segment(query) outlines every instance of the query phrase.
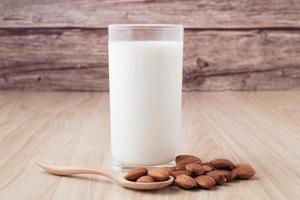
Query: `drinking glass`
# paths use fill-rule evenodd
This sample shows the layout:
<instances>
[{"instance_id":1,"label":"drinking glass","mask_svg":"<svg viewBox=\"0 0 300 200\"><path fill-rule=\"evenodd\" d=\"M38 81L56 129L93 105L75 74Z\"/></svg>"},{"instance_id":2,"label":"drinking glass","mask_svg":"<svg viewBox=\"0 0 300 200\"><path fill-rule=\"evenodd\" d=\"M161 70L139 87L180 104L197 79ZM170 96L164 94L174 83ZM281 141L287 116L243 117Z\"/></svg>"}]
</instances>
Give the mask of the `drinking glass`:
<instances>
[{"instance_id":1,"label":"drinking glass","mask_svg":"<svg viewBox=\"0 0 300 200\"><path fill-rule=\"evenodd\" d=\"M112 164L114 169L121 171L138 166L154 167L159 166L168 166L174 164L174 160L176 156L180 151L181 107L182 85L183 47L183 26L179 25L132 25L109 25L109 74L110 108L111 142Z\"/></svg>"}]
</instances>

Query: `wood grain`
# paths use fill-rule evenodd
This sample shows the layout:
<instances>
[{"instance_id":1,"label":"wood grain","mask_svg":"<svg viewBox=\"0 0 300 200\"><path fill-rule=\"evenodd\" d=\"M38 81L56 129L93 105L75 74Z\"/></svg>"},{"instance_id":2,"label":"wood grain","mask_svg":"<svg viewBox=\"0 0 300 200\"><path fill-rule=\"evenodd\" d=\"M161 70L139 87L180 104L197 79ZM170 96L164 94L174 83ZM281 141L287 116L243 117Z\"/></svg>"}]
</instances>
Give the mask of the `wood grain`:
<instances>
[{"instance_id":1,"label":"wood grain","mask_svg":"<svg viewBox=\"0 0 300 200\"><path fill-rule=\"evenodd\" d=\"M249 181L242 181L228 184L211 191L202 190L196 191L188 191L173 187L153 192L141 192L124 189L112 183L106 179L95 176L81 176L67 177L52 176L41 171L34 163L35 158L55 164L97 167L110 167L109 116L108 93L62 93L0 92L0 199L34 200L39 199L156 199L164 200L171 199L177 200L188 199L244 199L281 199L298 200L300 185L300 138L299 131L300 109L299 105L300 97L300 92L293 91L287 92L254 92L184 93L183 98L182 129L182 153L187 153L199 156L204 160L209 160L218 157L225 157L236 162L244 162L252 164L257 172L257 177Z\"/></svg>"},{"instance_id":2,"label":"wood grain","mask_svg":"<svg viewBox=\"0 0 300 200\"><path fill-rule=\"evenodd\" d=\"M83 0L45 0L41 1L29 0L2 0L0 7L0 27L13 27L17 28L24 27L91 27L103 28L112 23L176 23L185 25L188 28L247 28L300 28L300 2L287 0L250 0L230 1L208 0L176 0L172 1L168 0L107 0L100 1L96 0L91 0L87 1Z\"/></svg>"},{"instance_id":3,"label":"wood grain","mask_svg":"<svg viewBox=\"0 0 300 200\"><path fill-rule=\"evenodd\" d=\"M300 31L245 31L214 30L203 31L187 30L185 34L185 49L184 66L183 87L185 91L207 91L230 90L263 90L300 89ZM107 31L100 29L42 29L14 29L0 30L1 43L0 50L0 89L37 90L60 90L83 91L108 91Z\"/></svg>"},{"instance_id":4,"label":"wood grain","mask_svg":"<svg viewBox=\"0 0 300 200\"><path fill-rule=\"evenodd\" d=\"M288 0L243 0L239 1L199 0L112 0L88 0L44 0L40 1L28 0L3 0L0 7L0 89L8 90L67 91L108 91L107 52L107 25L115 23L174 23L183 24L187 29L185 39L185 51L183 85L185 91L259 90L300 89L300 2Z\"/></svg>"}]
</instances>

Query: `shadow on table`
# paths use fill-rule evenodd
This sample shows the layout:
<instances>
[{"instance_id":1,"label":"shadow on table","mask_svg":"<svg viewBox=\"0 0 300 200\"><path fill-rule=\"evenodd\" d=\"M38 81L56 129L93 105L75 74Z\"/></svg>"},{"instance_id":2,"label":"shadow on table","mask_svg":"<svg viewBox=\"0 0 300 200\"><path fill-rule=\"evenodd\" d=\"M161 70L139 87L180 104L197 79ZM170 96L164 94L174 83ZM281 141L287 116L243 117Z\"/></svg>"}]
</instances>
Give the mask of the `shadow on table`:
<instances>
[{"instance_id":1,"label":"shadow on table","mask_svg":"<svg viewBox=\"0 0 300 200\"><path fill-rule=\"evenodd\" d=\"M99 177L92 175L79 175L65 176L53 175L53 176L70 179L86 181L90 181L94 183L100 183L109 184L113 186L118 184L116 184L114 183L108 179L104 177ZM138 193L151 194L156 195L154 194L164 195L162 194L169 195L174 195L182 190L183 189L181 189L174 185L171 185L171 186L157 190L150 191L146 191L134 190L122 187L123 186L119 186L119 187L125 189L123 190L133 191ZM47 172L43 172L41 173L48 174Z\"/></svg>"},{"instance_id":2,"label":"shadow on table","mask_svg":"<svg viewBox=\"0 0 300 200\"><path fill-rule=\"evenodd\" d=\"M133 191L139 193L154 195L158 194L161 195L175 195L179 192L185 191L192 192L199 192L199 190L204 190L200 188L196 188L188 190L182 189L173 184L172 185L158 190L147 191L135 190L130 189L119 186L119 187L125 189L123 190ZM75 179L80 180L89 181L97 183L101 183L113 185L117 185L108 179L104 177L99 177L92 175L73 175L71 176L62 176L60 177L71 179ZM233 184L237 184L244 181L245 180L235 180L237 181L229 182L223 185L219 185L211 189L205 191L213 191L217 190L221 187L229 187L233 185ZM251 181L256 181L260 179L259 177L254 177L246 181L248 182ZM48 174L47 172L43 172L41 173Z\"/></svg>"}]
</instances>

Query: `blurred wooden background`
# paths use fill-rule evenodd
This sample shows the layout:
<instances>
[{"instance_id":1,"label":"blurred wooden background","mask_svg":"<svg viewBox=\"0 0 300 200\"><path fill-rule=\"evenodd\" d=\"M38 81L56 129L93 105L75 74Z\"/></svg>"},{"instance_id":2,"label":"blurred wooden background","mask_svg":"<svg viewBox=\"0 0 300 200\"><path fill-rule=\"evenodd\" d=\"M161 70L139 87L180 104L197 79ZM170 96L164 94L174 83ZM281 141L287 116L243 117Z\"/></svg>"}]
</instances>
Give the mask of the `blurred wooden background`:
<instances>
[{"instance_id":1,"label":"blurred wooden background","mask_svg":"<svg viewBox=\"0 0 300 200\"><path fill-rule=\"evenodd\" d=\"M267 90L300 89L300 0L240 0L232 1L210 0L173 0L69 0L0 0L0 89L34 90L103 91L108 91L107 34L106 28L108 24L119 23L174 23L182 24L186 27L185 36L185 48L183 85L185 91L252 90Z\"/></svg>"}]
</instances>

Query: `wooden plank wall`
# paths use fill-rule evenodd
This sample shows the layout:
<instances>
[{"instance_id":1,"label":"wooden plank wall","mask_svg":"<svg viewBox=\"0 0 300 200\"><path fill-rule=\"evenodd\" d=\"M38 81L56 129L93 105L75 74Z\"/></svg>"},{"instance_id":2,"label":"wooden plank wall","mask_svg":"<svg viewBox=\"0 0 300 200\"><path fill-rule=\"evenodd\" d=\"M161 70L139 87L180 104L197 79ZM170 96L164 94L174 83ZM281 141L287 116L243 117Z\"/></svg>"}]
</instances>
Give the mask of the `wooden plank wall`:
<instances>
[{"instance_id":1,"label":"wooden plank wall","mask_svg":"<svg viewBox=\"0 0 300 200\"><path fill-rule=\"evenodd\" d=\"M253 90L267 90L300 89L300 1L282 0L243 0L235 1L201 0L197 1L187 0L183 1L175 0L88 0L0 0L0 89L34 90L99 91L108 91L107 34L106 25L116 23L177 23L186 26L183 86L185 91Z\"/></svg>"}]
</instances>

